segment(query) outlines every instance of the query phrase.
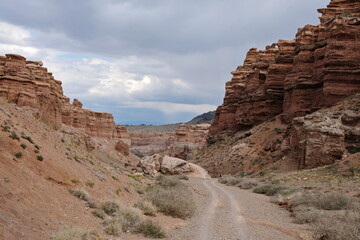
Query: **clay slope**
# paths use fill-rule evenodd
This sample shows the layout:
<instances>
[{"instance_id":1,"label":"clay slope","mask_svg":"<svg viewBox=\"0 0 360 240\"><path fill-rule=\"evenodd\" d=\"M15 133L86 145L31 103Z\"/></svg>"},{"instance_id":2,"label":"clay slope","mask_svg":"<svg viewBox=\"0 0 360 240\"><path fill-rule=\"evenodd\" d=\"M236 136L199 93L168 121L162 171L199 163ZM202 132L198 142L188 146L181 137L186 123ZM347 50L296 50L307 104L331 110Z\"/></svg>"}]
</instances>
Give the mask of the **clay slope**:
<instances>
[{"instance_id":1,"label":"clay slope","mask_svg":"<svg viewBox=\"0 0 360 240\"><path fill-rule=\"evenodd\" d=\"M87 191L91 202L99 206L104 200L117 200L124 206L132 207L139 195L136 191L143 188L143 183L134 180L132 171L142 171L130 166L136 159L129 156L125 156L115 151L116 142L103 138L90 138L87 134L72 127L64 126L60 132L32 116L39 110L31 108L18 106L0 97L0 204L0 239L12 240L29 239L48 239L62 229L68 226L96 230L102 237L102 220L93 216L89 204L80 200L69 193L69 190L80 189Z\"/></svg>"},{"instance_id":2,"label":"clay slope","mask_svg":"<svg viewBox=\"0 0 360 240\"><path fill-rule=\"evenodd\" d=\"M325 107L329 107L338 101L360 90L360 2L356 0L332 0L326 9L319 9L321 23L315 26L309 25L299 29L295 39L290 41L280 40L264 50L251 49L247 54L244 64L232 72L233 78L226 85L226 91L224 102L216 111L215 120L210 129L209 141L213 142L225 135L249 128L261 123L279 114L283 123L290 123L294 117L303 116Z\"/></svg>"}]
</instances>

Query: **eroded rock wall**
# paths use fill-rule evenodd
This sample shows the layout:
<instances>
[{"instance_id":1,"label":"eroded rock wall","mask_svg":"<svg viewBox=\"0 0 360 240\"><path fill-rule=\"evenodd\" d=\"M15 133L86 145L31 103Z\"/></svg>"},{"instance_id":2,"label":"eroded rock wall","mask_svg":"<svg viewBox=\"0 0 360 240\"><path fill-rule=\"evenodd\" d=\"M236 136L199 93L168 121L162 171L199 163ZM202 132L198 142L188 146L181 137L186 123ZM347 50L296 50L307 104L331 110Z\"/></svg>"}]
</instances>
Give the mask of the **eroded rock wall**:
<instances>
[{"instance_id":1,"label":"eroded rock wall","mask_svg":"<svg viewBox=\"0 0 360 240\"><path fill-rule=\"evenodd\" d=\"M226 92L223 104L217 110L215 120L210 129L209 141L213 142L225 134L232 133L254 126L271 118L281 113L283 123L290 123L294 117L303 116L325 107L328 107L347 96L360 91L360 2L356 0L332 0L326 9L318 10L322 15L320 24L315 26L308 25L298 30L295 40L287 41L281 40L262 51L251 49L248 53L243 65L238 67L236 71L232 72L233 78L226 85Z\"/></svg>"},{"instance_id":2,"label":"eroded rock wall","mask_svg":"<svg viewBox=\"0 0 360 240\"><path fill-rule=\"evenodd\" d=\"M75 99L72 105L69 100L63 93L61 82L55 79L52 74L48 72L47 68L43 67L43 62L27 61L25 57L14 54L7 54L0 57L0 97L4 97L10 101L15 103L19 106L25 106L33 108L37 110L37 114L39 118L56 129L60 128L62 124L71 126L81 130L87 134L94 137L115 138L129 138L125 127L116 125L113 118L112 114L96 112L82 108L82 103Z\"/></svg>"}]
</instances>

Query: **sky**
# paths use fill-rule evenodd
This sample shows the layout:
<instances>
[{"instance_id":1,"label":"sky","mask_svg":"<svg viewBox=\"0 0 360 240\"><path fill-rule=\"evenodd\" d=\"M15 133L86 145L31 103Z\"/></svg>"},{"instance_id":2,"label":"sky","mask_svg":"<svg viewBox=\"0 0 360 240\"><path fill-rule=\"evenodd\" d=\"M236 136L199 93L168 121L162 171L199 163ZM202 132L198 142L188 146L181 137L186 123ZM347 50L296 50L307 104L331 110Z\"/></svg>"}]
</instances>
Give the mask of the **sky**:
<instances>
[{"instance_id":1,"label":"sky","mask_svg":"<svg viewBox=\"0 0 360 240\"><path fill-rule=\"evenodd\" d=\"M159 124L185 122L202 113L214 110L222 103L225 92L225 83L231 79L230 72L243 63L247 50L253 47L263 49L280 39L293 39L298 29L308 24L319 24L317 9L326 7L330 0L159 0L0 0L0 54L13 53L23 55L29 60L41 60L55 77L63 82L63 89L66 96L79 99L86 108L96 111L112 113L117 124Z\"/></svg>"}]
</instances>

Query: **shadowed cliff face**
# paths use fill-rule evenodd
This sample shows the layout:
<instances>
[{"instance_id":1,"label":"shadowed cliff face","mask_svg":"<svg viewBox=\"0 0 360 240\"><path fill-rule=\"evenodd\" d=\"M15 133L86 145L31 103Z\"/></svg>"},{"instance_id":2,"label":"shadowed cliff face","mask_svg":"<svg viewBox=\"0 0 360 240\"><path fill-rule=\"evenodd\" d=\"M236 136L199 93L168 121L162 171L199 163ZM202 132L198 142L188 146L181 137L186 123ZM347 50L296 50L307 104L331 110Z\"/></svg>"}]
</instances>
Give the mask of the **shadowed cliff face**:
<instances>
[{"instance_id":1,"label":"shadowed cliff face","mask_svg":"<svg viewBox=\"0 0 360 240\"><path fill-rule=\"evenodd\" d=\"M110 138L128 138L126 128L115 124L112 114L96 112L89 110L83 109L81 103L75 99L73 104L70 104L69 99L63 95L63 91L61 85L61 81L56 80L50 72L44 67L42 62L28 61L23 57L15 54L9 54L0 57L0 97L4 97L20 106L26 106L34 108L38 110L37 115L43 121L57 129L61 128L61 124L65 124L81 130L90 136Z\"/></svg>"},{"instance_id":2,"label":"shadowed cliff face","mask_svg":"<svg viewBox=\"0 0 360 240\"><path fill-rule=\"evenodd\" d=\"M293 118L311 113L324 107L328 107L340 100L360 90L360 2L352 0L333 0L326 9L319 10L322 15L320 24L316 26L308 25L298 30L295 40L286 41L281 40L261 51L252 48L248 53L244 63L233 72L233 78L226 85L226 90L224 102L217 110L215 120L210 129L210 142L220 138L223 133L233 133L254 126L280 114L283 123L290 123Z\"/></svg>"}]
</instances>

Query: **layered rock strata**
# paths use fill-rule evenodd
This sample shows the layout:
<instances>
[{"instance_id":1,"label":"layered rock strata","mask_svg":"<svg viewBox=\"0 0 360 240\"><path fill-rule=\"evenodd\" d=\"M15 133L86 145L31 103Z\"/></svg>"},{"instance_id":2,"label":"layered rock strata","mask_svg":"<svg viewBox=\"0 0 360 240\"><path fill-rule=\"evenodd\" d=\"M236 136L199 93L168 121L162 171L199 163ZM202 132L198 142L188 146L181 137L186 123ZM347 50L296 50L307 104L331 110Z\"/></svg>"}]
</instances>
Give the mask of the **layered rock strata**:
<instances>
[{"instance_id":1,"label":"layered rock strata","mask_svg":"<svg viewBox=\"0 0 360 240\"><path fill-rule=\"evenodd\" d=\"M108 113L104 113L96 112L82 108L82 103L76 99L71 105L68 97L64 96L62 88L62 82L55 79L52 74L44 67L42 62L30 61L26 61L25 57L14 54L8 54L0 57L0 97L3 97L10 101L15 103L19 106L25 106L33 108L37 110L37 114L39 118L56 129L60 128L62 124L71 126L81 130L87 134L94 137L115 138L128 138L126 128L116 125L112 115Z\"/></svg>"},{"instance_id":2,"label":"layered rock strata","mask_svg":"<svg viewBox=\"0 0 360 240\"><path fill-rule=\"evenodd\" d=\"M154 134L146 134L130 133L131 144L131 148L133 152L140 156L147 156L152 155L158 153L162 154L166 154L170 156L179 158L187 160L191 158L197 151L203 148L206 143L206 139L208 134L209 124L201 124L193 125L181 124L175 132L162 133Z\"/></svg>"},{"instance_id":3,"label":"layered rock strata","mask_svg":"<svg viewBox=\"0 0 360 240\"><path fill-rule=\"evenodd\" d=\"M321 108L330 106L340 100L360 90L360 2L353 0L332 0L326 9L318 10L322 15L320 24L315 26L308 25L298 30L295 40L287 41L281 40L262 51L251 49L248 53L243 65L238 67L233 73L233 78L226 85L226 91L224 102L217 110L215 120L211 127L209 140L213 141L220 133L233 133L256 125L282 113L283 123L290 123L293 118L311 113Z\"/></svg>"}]
</instances>

